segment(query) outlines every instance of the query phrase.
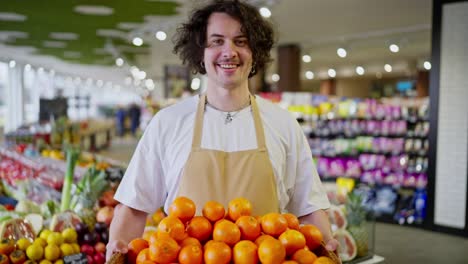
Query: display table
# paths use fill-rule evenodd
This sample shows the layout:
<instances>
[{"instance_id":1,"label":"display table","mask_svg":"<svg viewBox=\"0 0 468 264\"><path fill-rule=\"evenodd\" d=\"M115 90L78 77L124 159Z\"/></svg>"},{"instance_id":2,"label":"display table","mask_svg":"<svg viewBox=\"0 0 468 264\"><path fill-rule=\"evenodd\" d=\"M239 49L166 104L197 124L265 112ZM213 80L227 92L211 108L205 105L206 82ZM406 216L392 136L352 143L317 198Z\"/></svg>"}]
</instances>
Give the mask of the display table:
<instances>
[{"instance_id":1,"label":"display table","mask_svg":"<svg viewBox=\"0 0 468 264\"><path fill-rule=\"evenodd\" d=\"M98 121L89 121L88 125L86 129L82 129L79 133L81 146L84 150L88 150L93 152L110 146L114 128L115 128L114 120L100 120Z\"/></svg>"}]
</instances>

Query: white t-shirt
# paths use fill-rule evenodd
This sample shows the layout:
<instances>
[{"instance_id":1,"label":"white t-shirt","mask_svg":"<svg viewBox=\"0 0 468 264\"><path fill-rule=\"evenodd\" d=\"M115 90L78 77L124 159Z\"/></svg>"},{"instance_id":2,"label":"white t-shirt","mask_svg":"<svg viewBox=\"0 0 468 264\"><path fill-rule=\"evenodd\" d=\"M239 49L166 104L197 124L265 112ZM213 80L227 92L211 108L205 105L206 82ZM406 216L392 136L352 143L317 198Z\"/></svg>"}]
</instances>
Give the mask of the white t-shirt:
<instances>
[{"instance_id":1,"label":"white t-shirt","mask_svg":"<svg viewBox=\"0 0 468 264\"><path fill-rule=\"evenodd\" d=\"M138 145L115 195L115 199L128 206L146 212L151 213L164 204L166 211L177 195L180 178L191 149L195 116L199 100L199 96L194 96L163 109L156 114L146 129ZM269 157L275 174L277 190L281 212L289 212L299 216L306 215L318 209L327 209L330 205L318 175L307 140L301 128L290 112L281 108L266 100L257 96L256 99L262 120ZM225 124L226 112L221 112L207 105L204 115L203 133L201 142L202 148L219 150L227 152L239 151L257 148L257 143L253 118L250 106L235 114L230 124Z\"/></svg>"}]
</instances>

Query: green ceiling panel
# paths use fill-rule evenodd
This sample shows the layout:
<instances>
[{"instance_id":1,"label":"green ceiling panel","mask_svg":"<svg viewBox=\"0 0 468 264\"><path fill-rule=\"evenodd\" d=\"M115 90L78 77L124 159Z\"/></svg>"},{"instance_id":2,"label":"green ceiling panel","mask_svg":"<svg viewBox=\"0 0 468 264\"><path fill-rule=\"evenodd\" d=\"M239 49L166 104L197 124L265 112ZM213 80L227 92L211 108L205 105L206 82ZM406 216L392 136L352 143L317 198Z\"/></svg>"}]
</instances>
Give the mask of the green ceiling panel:
<instances>
[{"instance_id":1,"label":"green ceiling panel","mask_svg":"<svg viewBox=\"0 0 468 264\"><path fill-rule=\"evenodd\" d=\"M178 4L172 1L126 0L1 0L0 12L16 13L27 16L26 20L21 22L13 21L0 21L0 31L18 31L28 33L28 38L23 39L17 38L4 44L15 46L31 46L36 48L39 54L54 56L67 61L88 64L103 64L108 65L112 64L114 59L109 55L96 54L96 49L103 49L107 41L111 41L114 46L131 46L129 41L119 38L102 37L97 35L97 29L107 29L125 31L116 27L121 22L133 23L144 23L144 16L169 16L176 15ZM73 10L78 5L104 6L113 8L113 14L105 16L79 14ZM69 32L79 34L78 40L56 40L49 37L50 32ZM148 46L144 45L138 48L132 45L135 52L122 51L122 55L128 60L132 61L135 54L146 54ZM44 47L43 41L60 41L66 43L65 47L56 48ZM78 58L65 57L64 52L78 52L82 55Z\"/></svg>"}]
</instances>

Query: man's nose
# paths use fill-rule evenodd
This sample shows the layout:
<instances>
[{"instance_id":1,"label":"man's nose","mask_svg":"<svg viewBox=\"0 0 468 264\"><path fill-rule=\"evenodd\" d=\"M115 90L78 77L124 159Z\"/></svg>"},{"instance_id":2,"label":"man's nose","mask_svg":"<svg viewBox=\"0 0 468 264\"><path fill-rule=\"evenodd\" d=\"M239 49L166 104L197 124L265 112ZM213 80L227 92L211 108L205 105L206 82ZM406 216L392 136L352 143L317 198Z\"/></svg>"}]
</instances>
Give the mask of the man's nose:
<instances>
[{"instance_id":1,"label":"man's nose","mask_svg":"<svg viewBox=\"0 0 468 264\"><path fill-rule=\"evenodd\" d=\"M237 48L233 42L231 41L226 41L224 46L223 49L223 57L230 58L236 57L237 55Z\"/></svg>"}]
</instances>

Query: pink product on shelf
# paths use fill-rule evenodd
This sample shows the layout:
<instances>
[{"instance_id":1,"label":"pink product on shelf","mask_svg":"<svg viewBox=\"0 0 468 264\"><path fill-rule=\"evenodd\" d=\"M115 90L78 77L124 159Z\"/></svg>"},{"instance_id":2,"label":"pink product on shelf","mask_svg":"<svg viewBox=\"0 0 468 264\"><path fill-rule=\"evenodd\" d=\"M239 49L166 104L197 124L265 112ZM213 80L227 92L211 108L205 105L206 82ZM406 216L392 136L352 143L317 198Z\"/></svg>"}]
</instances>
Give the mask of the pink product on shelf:
<instances>
[{"instance_id":1,"label":"pink product on shelf","mask_svg":"<svg viewBox=\"0 0 468 264\"><path fill-rule=\"evenodd\" d=\"M371 135L379 135L380 133L380 122L371 120L370 120L366 122L366 128L365 133Z\"/></svg>"},{"instance_id":2,"label":"pink product on shelf","mask_svg":"<svg viewBox=\"0 0 468 264\"><path fill-rule=\"evenodd\" d=\"M336 159L332 159L329 164L329 175L332 177L341 177L345 175L346 171L345 163L343 159L339 158L334 158Z\"/></svg>"},{"instance_id":3,"label":"pink product on shelf","mask_svg":"<svg viewBox=\"0 0 468 264\"><path fill-rule=\"evenodd\" d=\"M380 133L378 134L386 136L391 134L391 121L387 120L383 120L385 121L380 121Z\"/></svg>"},{"instance_id":4,"label":"pink product on shelf","mask_svg":"<svg viewBox=\"0 0 468 264\"><path fill-rule=\"evenodd\" d=\"M381 104L377 104L376 107L375 118L379 119L383 119L386 118L386 109L385 105Z\"/></svg>"},{"instance_id":5,"label":"pink product on shelf","mask_svg":"<svg viewBox=\"0 0 468 264\"><path fill-rule=\"evenodd\" d=\"M359 160L355 159L348 159L345 164L346 168L345 176L347 177L358 178L360 177L362 172L361 167Z\"/></svg>"},{"instance_id":6,"label":"pink product on shelf","mask_svg":"<svg viewBox=\"0 0 468 264\"><path fill-rule=\"evenodd\" d=\"M374 175L374 179L376 183L381 184L385 183L384 182L384 179L386 175L381 169L377 169L373 171Z\"/></svg>"},{"instance_id":7,"label":"pink product on shelf","mask_svg":"<svg viewBox=\"0 0 468 264\"><path fill-rule=\"evenodd\" d=\"M394 119L400 119L402 118L401 107L402 106L392 106L391 109L391 117Z\"/></svg>"},{"instance_id":8,"label":"pink product on shelf","mask_svg":"<svg viewBox=\"0 0 468 264\"><path fill-rule=\"evenodd\" d=\"M393 121L391 127L391 134L394 135L403 135L407 134L407 122L403 121Z\"/></svg>"},{"instance_id":9,"label":"pink product on shelf","mask_svg":"<svg viewBox=\"0 0 468 264\"><path fill-rule=\"evenodd\" d=\"M359 161L363 170L367 170L366 171L384 167L385 163L385 156L381 155L369 154L362 154L360 155L359 156Z\"/></svg>"},{"instance_id":10,"label":"pink product on shelf","mask_svg":"<svg viewBox=\"0 0 468 264\"><path fill-rule=\"evenodd\" d=\"M393 156L387 159L387 166L393 171L405 171L408 165L408 156L406 155L401 155L399 156Z\"/></svg>"},{"instance_id":11,"label":"pink product on shelf","mask_svg":"<svg viewBox=\"0 0 468 264\"><path fill-rule=\"evenodd\" d=\"M428 181L427 175L424 173L420 173L422 174L418 174L418 176L416 178L416 187L419 188L426 188Z\"/></svg>"},{"instance_id":12,"label":"pink product on shelf","mask_svg":"<svg viewBox=\"0 0 468 264\"><path fill-rule=\"evenodd\" d=\"M330 177L329 172L329 170L330 162L328 158L320 157L319 157L317 161L317 170L319 175L324 178Z\"/></svg>"},{"instance_id":13,"label":"pink product on shelf","mask_svg":"<svg viewBox=\"0 0 468 264\"><path fill-rule=\"evenodd\" d=\"M402 186L407 187L416 187L417 178L417 174L411 173L407 173L404 178L403 181Z\"/></svg>"},{"instance_id":14,"label":"pink product on shelf","mask_svg":"<svg viewBox=\"0 0 468 264\"><path fill-rule=\"evenodd\" d=\"M362 174L361 178L360 180L365 183L371 184L375 184L375 180L374 173L371 171L364 171Z\"/></svg>"}]
</instances>

